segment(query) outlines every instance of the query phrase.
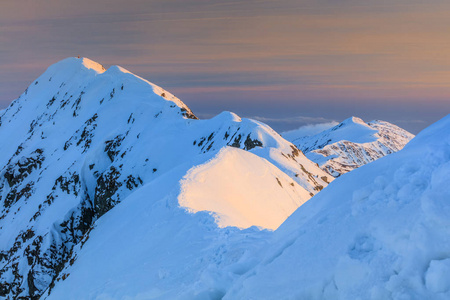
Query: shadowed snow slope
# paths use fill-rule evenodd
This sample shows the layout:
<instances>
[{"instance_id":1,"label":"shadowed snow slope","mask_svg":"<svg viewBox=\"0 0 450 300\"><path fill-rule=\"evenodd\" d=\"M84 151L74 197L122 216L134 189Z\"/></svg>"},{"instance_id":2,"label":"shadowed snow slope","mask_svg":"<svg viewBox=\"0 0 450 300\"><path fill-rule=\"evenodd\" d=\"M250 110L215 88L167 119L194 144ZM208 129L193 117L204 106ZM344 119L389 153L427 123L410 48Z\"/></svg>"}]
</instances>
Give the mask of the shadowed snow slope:
<instances>
[{"instance_id":1,"label":"shadowed snow slope","mask_svg":"<svg viewBox=\"0 0 450 300\"><path fill-rule=\"evenodd\" d=\"M235 182L236 192L245 190L244 183L249 184L246 193L239 195L242 207L261 205L260 213L267 204L275 217L266 223L252 223L257 220L241 214L254 212L247 209L215 211L219 224L246 227L257 225L275 229L288 214L323 188L333 179L303 155L300 151L265 124L249 119L242 119L230 112L224 112L209 120L198 120L188 107L172 94L118 66L113 66L108 69L86 58L68 58L52 66L28 87L25 92L0 114L0 297L28 297L34 299L63 279L61 271L67 265L76 263L78 257L75 249L85 242L95 223L122 201L145 187L147 198L138 201L148 201L149 207L162 199L152 195L163 185L161 178L172 182L171 199L176 202L180 189L179 182L191 168L200 164L207 175L229 164L225 160L237 157L236 162L253 162L238 167L233 179L222 173L224 180L208 181L208 189L223 193L209 199L211 206L190 208L189 204L198 204L190 196L193 191L198 192L201 186L186 179L183 186L187 209L193 211L223 207L227 201L236 206L235 194L221 186L221 182ZM261 197L254 189L264 189L266 185L277 187L269 205L267 197ZM210 159L217 162L216 168L206 171ZM192 216L182 208L187 220ZM261 181L247 178L248 173ZM126 222L120 216L115 222ZM260 175L256 170L268 170ZM157 222L146 226L161 226ZM159 185L150 184L158 179ZM237 149L220 151L230 147Z\"/></svg>"},{"instance_id":2,"label":"shadowed snow slope","mask_svg":"<svg viewBox=\"0 0 450 300\"><path fill-rule=\"evenodd\" d=\"M260 253L258 265L240 278L226 294L225 299L449 299L450 295L450 217L450 189L448 183L450 176L450 115L422 132L401 151L362 167L337 179L325 190L297 210L275 232L268 250Z\"/></svg>"},{"instance_id":3,"label":"shadowed snow slope","mask_svg":"<svg viewBox=\"0 0 450 300\"><path fill-rule=\"evenodd\" d=\"M403 148L414 136L405 130L397 126L387 122L378 120L366 123L359 118L352 117L339 124L316 135L303 137L297 137L290 133L285 136L305 153L308 158L320 165L320 167L336 177L389 154L396 152Z\"/></svg>"}]
</instances>

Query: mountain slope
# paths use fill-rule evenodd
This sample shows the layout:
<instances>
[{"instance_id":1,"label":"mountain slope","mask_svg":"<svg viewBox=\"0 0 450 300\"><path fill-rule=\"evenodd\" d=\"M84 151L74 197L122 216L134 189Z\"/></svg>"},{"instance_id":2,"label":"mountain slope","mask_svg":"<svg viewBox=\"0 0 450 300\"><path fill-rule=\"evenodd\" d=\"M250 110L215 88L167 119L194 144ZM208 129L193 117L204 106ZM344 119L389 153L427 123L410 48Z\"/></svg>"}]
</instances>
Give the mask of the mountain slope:
<instances>
[{"instance_id":1,"label":"mountain slope","mask_svg":"<svg viewBox=\"0 0 450 300\"><path fill-rule=\"evenodd\" d=\"M378 120L366 123L362 120L356 117L352 117L329 129L315 135L304 137L297 137L290 135L286 135L298 148L304 152L309 159L319 164L321 168L336 177L382 157L402 149L414 136L405 130L397 126L387 122Z\"/></svg>"},{"instance_id":2,"label":"mountain slope","mask_svg":"<svg viewBox=\"0 0 450 300\"><path fill-rule=\"evenodd\" d=\"M448 237L450 233L449 212L450 189L446 183L450 175L450 115L423 131L402 150L356 170L337 179L325 190L301 207L275 232L267 251L255 253L260 263L239 279L227 293L224 299L435 299L448 299L450 295L450 243Z\"/></svg>"},{"instance_id":3,"label":"mountain slope","mask_svg":"<svg viewBox=\"0 0 450 300\"><path fill-rule=\"evenodd\" d=\"M295 184L291 178L265 160L242 150L231 148L223 148L211 161L190 170L181 183L182 191L178 197L180 205L189 208L191 212L204 211L214 212L220 227L235 226L246 228L253 226L260 226L264 228L275 229L298 207L309 197L308 191Z\"/></svg>"},{"instance_id":4,"label":"mountain slope","mask_svg":"<svg viewBox=\"0 0 450 300\"><path fill-rule=\"evenodd\" d=\"M205 212L189 214L178 205L177 197L180 191L179 178L189 170L189 165L181 165L147 184L120 203L97 221L86 242L74 248L73 254L76 259L73 265L67 264L58 277L56 287L46 292L44 299L207 299L221 298L234 280L254 264L247 261L250 250L261 247L272 232L259 230L253 227L241 231L234 227L220 228L215 224L213 216ZM246 262L240 266L240 261Z\"/></svg>"},{"instance_id":5,"label":"mountain slope","mask_svg":"<svg viewBox=\"0 0 450 300\"><path fill-rule=\"evenodd\" d=\"M179 182L191 168L204 164L218 155L220 150L229 146L248 151L241 155L255 162L250 168L269 170L262 179L264 183L281 184L276 196L280 205L270 206L283 212L279 216L288 216L285 203L293 203L292 197L299 197L293 202L299 205L326 186L333 179L312 163L294 146L285 140L265 124L225 112L209 120L198 120L188 107L172 94L118 66L112 66L107 70L99 64L87 59L68 58L50 67L17 99L0 115L0 210L0 296L8 297L25 296L35 300L47 289L54 286L62 269L76 261L75 249L85 242L95 223L103 218L114 206L156 180L163 178L174 184L177 198L180 191ZM255 172L245 167L242 173L235 174L237 184L245 172ZM259 201L250 193L250 197L242 196L241 201ZM283 219L270 224L273 230ZM245 226L258 225L248 221ZM231 195L223 199L231 202ZM250 189L258 184L251 182ZM289 204L289 211L296 208ZM151 189L159 189L154 183ZM183 187L189 191L189 184ZM226 225L241 225L232 223Z\"/></svg>"}]
</instances>

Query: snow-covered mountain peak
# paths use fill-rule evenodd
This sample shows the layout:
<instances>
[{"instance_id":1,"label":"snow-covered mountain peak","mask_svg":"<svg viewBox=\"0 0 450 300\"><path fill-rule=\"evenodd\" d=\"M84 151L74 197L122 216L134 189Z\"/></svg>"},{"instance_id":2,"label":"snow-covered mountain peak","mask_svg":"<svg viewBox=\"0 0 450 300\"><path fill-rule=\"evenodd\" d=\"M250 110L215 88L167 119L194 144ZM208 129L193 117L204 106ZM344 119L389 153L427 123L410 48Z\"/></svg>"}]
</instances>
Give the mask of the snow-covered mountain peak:
<instances>
[{"instance_id":1,"label":"snow-covered mountain peak","mask_svg":"<svg viewBox=\"0 0 450 300\"><path fill-rule=\"evenodd\" d=\"M389 122L377 120L366 123L361 119L356 117L352 117L331 128L312 136L294 137L290 133L289 138L294 144L305 153L308 158L317 163L324 169L334 176L338 176L374 160L403 148L414 136L408 132Z\"/></svg>"},{"instance_id":2,"label":"snow-covered mountain peak","mask_svg":"<svg viewBox=\"0 0 450 300\"><path fill-rule=\"evenodd\" d=\"M62 98L62 106L73 106L76 101L76 108L81 109L84 103L93 109L98 108L104 109L110 106L117 106L117 101L126 101L130 100L137 105L153 105L155 114L161 111L165 111L172 115L176 106L180 110L174 114L193 119L197 118L183 102L172 94L155 84L132 73L124 68L114 65L107 69L100 64L87 58L80 58L70 57L53 64L36 80L35 80L15 102L23 104L32 98L36 109L51 109L57 107L49 104ZM88 99L84 94L95 95L95 100ZM38 99L46 103L37 103Z\"/></svg>"},{"instance_id":3,"label":"snow-covered mountain peak","mask_svg":"<svg viewBox=\"0 0 450 300\"><path fill-rule=\"evenodd\" d=\"M129 74L136 76L137 76L128 70L120 66L116 65L113 65L108 68L108 72L111 74L116 74L120 73Z\"/></svg>"},{"instance_id":4,"label":"snow-covered mountain peak","mask_svg":"<svg viewBox=\"0 0 450 300\"><path fill-rule=\"evenodd\" d=\"M218 120L236 122L241 122L242 120L238 115L232 112L226 111L221 112L221 113L214 117L214 119Z\"/></svg>"},{"instance_id":5,"label":"snow-covered mountain peak","mask_svg":"<svg viewBox=\"0 0 450 300\"><path fill-rule=\"evenodd\" d=\"M372 142L377 139L376 135L377 131L371 127L360 118L352 117L345 120L339 124L331 128L326 132L320 133L316 136L324 135L333 142L344 140L356 143L361 143Z\"/></svg>"},{"instance_id":6,"label":"snow-covered mountain peak","mask_svg":"<svg viewBox=\"0 0 450 300\"><path fill-rule=\"evenodd\" d=\"M47 68L46 72L44 72L42 77L56 76L61 75L68 74L72 74L82 72L95 72L96 74L100 74L105 73L106 69L103 65L88 58L83 57L79 58L75 57L69 57L64 59L53 64Z\"/></svg>"},{"instance_id":7,"label":"snow-covered mountain peak","mask_svg":"<svg viewBox=\"0 0 450 300\"><path fill-rule=\"evenodd\" d=\"M90 59L82 57L84 58L79 58L79 60L81 60L82 65L88 69L93 70L99 74L103 73L105 70L105 68L100 64Z\"/></svg>"},{"instance_id":8,"label":"snow-covered mountain peak","mask_svg":"<svg viewBox=\"0 0 450 300\"><path fill-rule=\"evenodd\" d=\"M202 215L215 214L222 217L211 222L214 226L232 226L247 227L255 225L274 229L297 207L326 187L333 178L308 159L292 144L284 139L267 125L226 112L208 120L198 120L183 102L162 88L118 66L112 66L107 70L89 59L68 58L51 66L17 99L0 115L0 141L0 170L0 288L0 297L26 296L35 299L58 280L57 276L65 264L76 259L72 251L86 239L95 222L107 218L110 211L140 190L151 204L162 199L154 194L156 190L166 192L168 209L190 224L196 218L181 207L177 199L187 200L185 207L193 211L208 211ZM264 186L275 186L270 197L263 194ZM206 178L208 186L202 186L191 178ZM204 192L196 199L197 191L216 191L215 198ZM265 218L265 212L277 217L272 219ZM251 206L260 206L255 215Z\"/></svg>"},{"instance_id":9,"label":"snow-covered mountain peak","mask_svg":"<svg viewBox=\"0 0 450 300\"><path fill-rule=\"evenodd\" d=\"M346 124L350 124L353 123L362 125L366 126L367 125L362 119L358 117L353 116L349 118L348 118L340 123Z\"/></svg>"}]
</instances>

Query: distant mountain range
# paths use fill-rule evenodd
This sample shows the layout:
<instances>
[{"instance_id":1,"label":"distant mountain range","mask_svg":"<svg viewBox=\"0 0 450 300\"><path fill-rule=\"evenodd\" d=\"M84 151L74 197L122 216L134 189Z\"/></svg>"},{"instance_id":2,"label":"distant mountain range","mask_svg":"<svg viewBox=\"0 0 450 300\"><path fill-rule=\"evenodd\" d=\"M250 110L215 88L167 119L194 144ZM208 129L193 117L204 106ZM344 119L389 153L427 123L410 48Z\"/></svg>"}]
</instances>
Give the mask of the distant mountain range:
<instances>
[{"instance_id":1,"label":"distant mountain range","mask_svg":"<svg viewBox=\"0 0 450 300\"><path fill-rule=\"evenodd\" d=\"M388 122L377 120L366 123L361 119L356 117L352 117L345 120L341 123L331 128L312 136L296 136L294 131L286 134L281 134L304 152L308 158L316 163L330 174L336 177L355 169L363 165L400 150L414 137L414 135L399 127Z\"/></svg>"}]
</instances>

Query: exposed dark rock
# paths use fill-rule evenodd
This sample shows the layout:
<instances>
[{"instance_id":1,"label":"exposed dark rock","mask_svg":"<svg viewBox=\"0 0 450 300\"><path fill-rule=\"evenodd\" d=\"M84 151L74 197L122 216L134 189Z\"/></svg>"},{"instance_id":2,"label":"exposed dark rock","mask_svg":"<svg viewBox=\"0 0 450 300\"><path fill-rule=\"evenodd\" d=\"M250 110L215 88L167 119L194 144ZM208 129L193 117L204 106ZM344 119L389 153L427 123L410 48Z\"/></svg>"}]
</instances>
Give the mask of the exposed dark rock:
<instances>
[{"instance_id":1,"label":"exposed dark rock","mask_svg":"<svg viewBox=\"0 0 450 300\"><path fill-rule=\"evenodd\" d=\"M53 190L55 190L57 186L63 191L68 194L72 193L76 196L78 196L78 194L81 188L80 176L75 172L74 173L68 172L67 174L60 176L56 179L54 187L53 185Z\"/></svg>"},{"instance_id":2,"label":"exposed dark rock","mask_svg":"<svg viewBox=\"0 0 450 300\"><path fill-rule=\"evenodd\" d=\"M92 141L93 135L94 137L94 132L97 126L96 121L98 117L97 113L96 113L84 123L83 131L82 131L80 135L80 129L76 131L74 135L68 140L66 141L64 146L64 150L67 150L73 143L73 142L77 140L76 146L77 145L78 146L82 145L83 149L83 153L89 148Z\"/></svg>"},{"instance_id":3,"label":"exposed dark rock","mask_svg":"<svg viewBox=\"0 0 450 300\"><path fill-rule=\"evenodd\" d=\"M11 189L10 191L6 196L4 202L4 206L5 208L9 208L23 197L25 197L25 199L28 199L32 194L32 189L34 185L34 181L30 181L22 188L18 192L16 188Z\"/></svg>"},{"instance_id":4,"label":"exposed dark rock","mask_svg":"<svg viewBox=\"0 0 450 300\"><path fill-rule=\"evenodd\" d=\"M12 187L17 184L23 181L34 169L38 169L41 167L42 163L45 159L42 149L37 149L31 153L29 157L22 156L18 161L13 164L9 163L9 164L4 175L7 181L9 186Z\"/></svg>"},{"instance_id":5,"label":"exposed dark rock","mask_svg":"<svg viewBox=\"0 0 450 300\"><path fill-rule=\"evenodd\" d=\"M281 182L277 176L276 178L277 182L280 186L281 187L283 187Z\"/></svg>"},{"instance_id":6,"label":"exposed dark rock","mask_svg":"<svg viewBox=\"0 0 450 300\"><path fill-rule=\"evenodd\" d=\"M85 94L83 90L80 94L80 95L75 101L72 106L73 109L74 107L73 116L74 117L78 116L78 112L81 107L80 105L82 98L83 95Z\"/></svg>"},{"instance_id":7,"label":"exposed dark rock","mask_svg":"<svg viewBox=\"0 0 450 300\"><path fill-rule=\"evenodd\" d=\"M113 162L116 156L120 151L119 148L122 142L125 138L125 136L123 135L117 135L114 139L106 141L105 144L105 148L104 150L107 154L111 161L112 162Z\"/></svg>"},{"instance_id":8,"label":"exposed dark rock","mask_svg":"<svg viewBox=\"0 0 450 300\"><path fill-rule=\"evenodd\" d=\"M198 117L195 116L190 109L187 109L183 107L179 110L181 110L183 116L187 118L188 119L193 119L198 120Z\"/></svg>"},{"instance_id":9,"label":"exposed dark rock","mask_svg":"<svg viewBox=\"0 0 450 300\"><path fill-rule=\"evenodd\" d=\"M262 147L263 146L262 142L256 139L253 139L253 141L250 137L250 134L248 134L246 139L244 143L245 147L245 150L250 150L258 146L258 147Z\"/></svg>"},{"instance_id":10,"label":"exposed dark rock","mask_svg":"<svg viewBox=\"0 0 450 300\"><path fill-rule=\"evenodd\" d=\"M27 230L27 231L23 233L21 237L22 237L22 239L23 243L30 239L34 236L34 231L30 229Z\"/></svg>"},{"instance_id":11,"label":"exposed dark rock","mask_svg":"<svg viewBox=\"0 0 450 300\"><path fill-rule=\"evenodd\" d=\"M40 293L38 293L38 291L34 283L34 275L33 269L30 269L27 276L28 289L29 297L30 300L36 300L40 298Z\"/></svg>"},{"instance_id":12,"label":"exposed dark rock","mask_svg":"<svg viewBox=\"0 0 450 300\"><path fill-rule=\"evenodd\" d=\"M118 181L120 176L120 172L113 166L111 166L110 169L97 179L97 185L95 189L94 205L96 214L99 216L101 216L115 206L117 202L111 198L122 185L122 182Z\"/></svg>"},{"instance_id":13,"label":"exposed dark rock","mask_svg":"<svg viewBox=\"0 0 450 300\"><path fill-rule=\"evenodd\" d=\"M138 176L139 177L134 177L133 175L129 175L127 178L126 182L126 186L129 190L133 190L133 189L138 187L138 186L143 184L143 183L142 179Z\"/></svg>"},{"instance_id":14,"label":"exposed dark rock","mask_svg":"<svg viewBox=\"0 0 450 300\"><path fill-rule=\"evenodd\" d=\"M235 137L233 142L230 146L238 148L242 147L241 146L240 141L242 137L241 134L237 134L239 135L236 137Z\"/></svg>"}]
</instances>

